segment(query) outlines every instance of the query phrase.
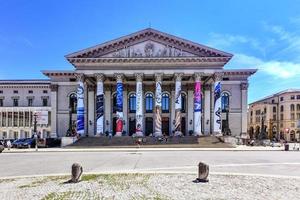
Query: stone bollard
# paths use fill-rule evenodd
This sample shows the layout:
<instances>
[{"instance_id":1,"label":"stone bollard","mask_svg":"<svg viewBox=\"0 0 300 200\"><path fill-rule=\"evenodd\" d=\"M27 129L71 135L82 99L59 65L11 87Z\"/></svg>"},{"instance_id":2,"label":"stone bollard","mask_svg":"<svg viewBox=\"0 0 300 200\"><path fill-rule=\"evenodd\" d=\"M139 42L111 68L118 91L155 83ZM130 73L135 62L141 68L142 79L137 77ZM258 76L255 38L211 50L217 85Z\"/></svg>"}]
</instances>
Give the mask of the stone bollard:
<instances>
[{"instance_id":1,"label":"stone bollard","mask_svg":"<svg viewBox=\"0 0 300 200\"><path fill-rule=\"evenodd\" d=\"M198 167L198 177L194 182L198 183L200 182L202 183L210 181L208 180L209 170L209 166L206 164L202 162L199 162Z\"/></svg>"},{"instance_id":2,"label":"stone bollard","mask_svg":"<svg viewBox=\"0 0 300 200\"><path fill-rule=\"evenodd\" d=\"M72 166L71 176L71 180L67 181L70 183L78 183L80 180L81 176L83 172L83 169L81 165L77 163L74 163Z\"/></svg>"}]
</instances>

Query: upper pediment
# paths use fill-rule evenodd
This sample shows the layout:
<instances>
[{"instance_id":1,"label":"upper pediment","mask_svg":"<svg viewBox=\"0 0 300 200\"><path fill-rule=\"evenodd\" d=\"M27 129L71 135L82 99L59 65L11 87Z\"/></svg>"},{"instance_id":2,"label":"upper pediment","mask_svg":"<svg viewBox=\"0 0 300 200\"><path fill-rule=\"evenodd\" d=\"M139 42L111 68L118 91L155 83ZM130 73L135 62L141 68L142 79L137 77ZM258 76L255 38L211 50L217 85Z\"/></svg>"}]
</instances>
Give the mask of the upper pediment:
<instances>
[{"instance_id":1,"label":"upper pediment","mask_svg":"<svg viewBox=\"0 0 300 200\"><path fill-rule=\"evenodd\" d=\"M116 58L162 58L171 57L175 58L182 57L194 57L217 58L225 58L229 60L232 56L231 54L199 44L190 41L171 35L149 28L114 40L89 48L67 55L66 57L72 64L71 60L79 58L95 59Z\"/></svg>"}]
</instances>

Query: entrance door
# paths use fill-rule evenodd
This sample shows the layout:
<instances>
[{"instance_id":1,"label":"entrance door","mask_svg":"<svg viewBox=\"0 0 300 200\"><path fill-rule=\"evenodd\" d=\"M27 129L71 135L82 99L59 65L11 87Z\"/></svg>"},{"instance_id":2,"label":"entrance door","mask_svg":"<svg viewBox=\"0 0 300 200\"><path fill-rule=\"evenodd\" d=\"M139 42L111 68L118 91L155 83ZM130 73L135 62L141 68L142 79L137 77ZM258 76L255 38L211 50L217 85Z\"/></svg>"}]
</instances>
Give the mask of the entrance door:
<instances>
[{"instance_id":1,"label":"entrance door","mask_svg":"<svg viewBox=\"0 0 300 200\"><path fill-rule=\"evenodd\" d=\"M184 134L182 135L186 135L186 119L187 118L183 117L181 119L181 132Z\"/></svg>"},{"instance_id":2,"label":"entrance door","mask_svg":"<svg viewBox=\"0 0 300 200\"><path fill-rule=\"evenodd\" d=\"M169 118L167 117L162 117L162 133L166 135L169 135Z\"/></svg>"},{"instance_id":3,"label":"entrance door","mask_svg":"<svg viewBox=\"0 0 300 200\"><path fill-rule=\"evenodd\" d=\"M136 130L136 119L134 118L130 118L129 123L129 136L133 136L131 135L134 134Z\"/></svg>"},{"instance_id":4,"label":"entrance door","mask_svg":"<svg viewBox=\"0 0 300 200\"><path fill-rule=\"evenodd\" d=\"M146 117L146 118L145 122L146 120L145 132L146 136L150 136L148 135L153 134L153 118L151 117Z\"/></svg>"}]
</instances>

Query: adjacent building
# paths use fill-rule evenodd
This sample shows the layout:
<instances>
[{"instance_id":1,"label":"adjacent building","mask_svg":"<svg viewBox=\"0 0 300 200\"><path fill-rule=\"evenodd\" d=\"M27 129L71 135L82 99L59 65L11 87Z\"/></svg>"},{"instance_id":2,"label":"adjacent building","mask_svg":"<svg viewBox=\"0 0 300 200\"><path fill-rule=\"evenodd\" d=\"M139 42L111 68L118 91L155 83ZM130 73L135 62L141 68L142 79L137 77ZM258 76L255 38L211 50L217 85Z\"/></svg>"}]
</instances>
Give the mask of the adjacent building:
<instances>
[{"instance_id":1,"label":"adjacent building","mask_svg":"<svg viewBox=\"0 0 300 200\"><path fill-rule=\"evenodd\" d=\"M251 138L257 138L261 131L263 126L268 136L271 140L273 138L284 139L288 141L294 141L299 140L300 136L300 89L288 89L269 96L255 102L249 104L248 115L248 132Z\"/></svg>"},{"instance_id":2,"label":"adjacent building","mask_svg":"<svg viewBox=\"0 0 300 200\"><path fill-rule=\"evenodd\" d=\"M27 138L32 137L35 114L37 118L42 116L37 114L48 112L46 117L51 116L51 108L50 85L50 80L2 80L0 83L0 138L11 139L23 138ZM42 123L37 124L37 132L39 132L41 137L50 137L51 129L51 124L50 119L49 121ZM38 122L41 121L37 119Z\"/></svg>"}]
</instances>

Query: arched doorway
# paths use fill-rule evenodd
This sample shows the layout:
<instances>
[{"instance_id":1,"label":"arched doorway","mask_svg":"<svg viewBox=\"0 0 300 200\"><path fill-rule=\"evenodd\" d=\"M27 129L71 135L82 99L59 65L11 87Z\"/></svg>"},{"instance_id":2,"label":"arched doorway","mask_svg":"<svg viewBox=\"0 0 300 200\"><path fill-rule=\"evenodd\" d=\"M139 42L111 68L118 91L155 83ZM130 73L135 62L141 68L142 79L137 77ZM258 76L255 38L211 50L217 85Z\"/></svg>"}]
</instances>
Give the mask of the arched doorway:
<instances>
[{"instance_id":1,"label":"arched doorway","mask_svg":"<svg viewBox=\"0 0 300 200\"><path fill-rule=\"evenodd\" d=\"M254 137L254 128L252 127L250 127L249 132L250 139L253 139Z\"/></svg>"},{"instance_id":2,"label":"arched doorway","mask_svg":"<svg viewBox=\"0 0 300 200\"><path fill-rule=\"evenodd\" d=\"M153 118L151 117L146 117L145 122L145 135L148 136L151 134L153 134Z\"/></svg>"},{"instance_id":3,"label":"arched doorway","mask_svg":"<svg viewBox=\"0 0 300 200\"><path fill-rule=\"evenodd\" d=\"M162 117L162 133L166 135L169 135L169 117Z\"/></svg>"},{"instance_id":4,"label":"arched doorway","mask_svg":"<svg viewBox=\"0 0 300 200\"><path fill-rule=\"evenodd\" d=\"M260 127L258 126L256 126L255 130L255 134L254 138L257 139L258 139L258 137L260 133Z\"/></svg>"},{"instance_id":5,"label":"arched doorway","mask_svg":"<svg viewBox=\"0 0 300 200\"><path fill-rule=\"evenodd\" d=\"M134 134L136 130L136 121L135 117L130 117L129 120L129 136L133 136L131 135Z\"/></svg>"}]
</instances>

